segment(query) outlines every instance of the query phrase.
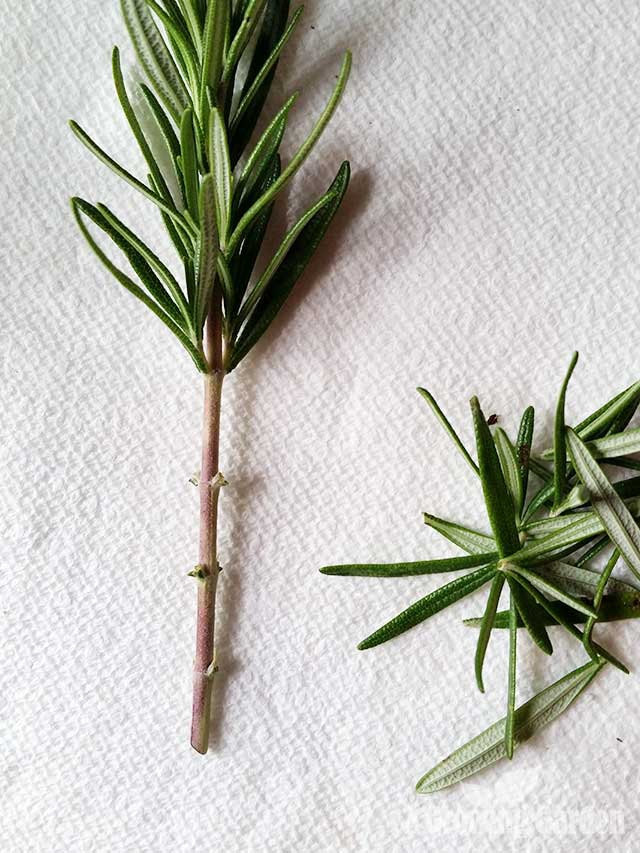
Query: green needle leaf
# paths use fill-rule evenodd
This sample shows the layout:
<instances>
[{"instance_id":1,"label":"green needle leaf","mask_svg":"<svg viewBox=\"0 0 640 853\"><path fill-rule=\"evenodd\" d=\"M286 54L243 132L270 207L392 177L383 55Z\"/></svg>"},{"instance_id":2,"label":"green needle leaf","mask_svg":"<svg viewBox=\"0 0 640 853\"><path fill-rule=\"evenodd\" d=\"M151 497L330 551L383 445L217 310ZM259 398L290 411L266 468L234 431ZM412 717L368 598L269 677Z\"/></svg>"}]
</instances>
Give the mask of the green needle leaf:
<instances>
[{"instance_id":1,"label":"green needle leaf","mask_svg":"<svg viewBox=\"0 0 640 853\"><path fill-rule=\"evenodd\" d=\"M264 286L255 305L230 354L227 369L232 371L263 335L285 302L318 246L341 203L347 188L350 176L349 162L345 161L340 168L322 203L313 210L313 215L302 223L304 227L295 231L293 242L289 246L285 256L277 259L277 269L273 271L269 270L269 279Z\"/></svg>"},{"instance_id":2,"label":"green needle leaf","mask_svg":"<svg viewBox=\"0 0 640 853\"><path fill-rule=\"evenodd\" d=\"M268 0L260 30L240 98L240 106L244 102L253 83L277 45L286 28L290 5L289 0ZM271 87L277 65L277 58L259 88L252 96L251 109L246 108L243 116L232 121L230 132L230 148L232 164L234 167L251 138Z\"/></svg>"},{"instance_id":3,"label":"green needle leaf","mask_svg":"<svg viewBox=\"0 0 640 853\"><path fill-rule=\"evenodd\" d=\"M635 383L622 393L614 398L599 410L576 427L575 431L583 441L603 435L606 431L628 408L640 399L640 381Z\"/></svg>"},{"instance_id":4,"label":"green needle leaf","mask_svg":"<svg viewBox=\"0 0 640 853\"><path fill-rule=\"evenodd\" d=\"M101 148L90 137L73 119L69 124L70 128L87 149L119 176L136 189L155 204L183 229L191 230L182 216L176 212L173 206L169 204L156 193L136 178L113 159Z\"/></svg>"},{"instance_id":5,"label":"green needle leaf","mask_svg":"<svg viewBox=\"0 0 640 853\"><path fill-rule=\"evenodd\" d=\"M480 554L495 550L496 544L493 538L464 526L450 522L427 513L423 513L424 522L454 544L471 554Z\"/></svg>"},{"instance_id":6,"label":"green needle leaf","mask_svg":"<svg viewBox=\"0 0 640 853\"><path fill-rule=\"evenodd\" d=\"M565 403L567 387L578 360L578 353L574 351L569 367L562 384L557 404L554 428L554 509L562 503L566 486L566 448L565 425Z\"/></svg>"},{"instance_id":7,"label":"green needle leaf","mask_svg":"<svg viewBox=\"0 0 640 853\"><path fill-rule=\"evenodd\" d=\"M480 628L475 657L475 670L476 682L479 690L484 694L484 688L482 672L485 657L502 588L504 584L505 576L503 572L497 572L494 577L492 583L487 601L485 613Z\"/></svg>"},{"instance_id":8,"label":"green needle leaf","mask_svg":"<svg viewBox=\"0 0 640 853\"><path fill-rule=\"evenodd\" d=\"M528 594L536 600L558 624L562 625L568 633L581 643L584 643L584 634L567 618L566 611L566 605L558 601L549 601L534 585L530 583L523 577L519 577L518 580ZM593 648L597 651L598 655L612 664L626 674L630 673L627 667L608 651L599 645L592 643Z\"/></svg>"},{"instance_id":9,"label":"green needle leaf","mask_svg":"<svg viewBox=\"0 0 640 853\"><path fill-rule=\"evenodd\" d=\"M229 243L228 250L231 255L248 226L263 209L272 202L281 190L302 165L313 148L333 115L340 100L348 79L351 66L351 53L347 52L344 58L337 82L326 106L308 137L295 154L278 179L272 186L241 218L234 231Z\"/></svg>"},{"instance_id":10,"label":"green needle leaf","mask_svg":"<svg viewBox=\"0 0 640 853\"><path fill-rule=\"evenodd\" d=\"M495 565L479 569L461 578L457 578L416 602L369 636L358 645L358 649L362 650L374 647L395 637L422 622L426 619L476 590L495 575Z\"/></svg>"},{"instance_id":11,"label":"green needle leaf","mask_svg":"<svg viewBox=\"0 0 640 853\"><path fill-rule=\"evenodd\" d=\"M199 217L201 225L201 235L199 244L198 277L196 291L196 304L194 322L198 335L201 335L207 309L215 283L219 247L216 220L215 182L212 175L206 175L203 180L200 188L199 201Z\"/></svg>"},{"instance_id":12,"label":"green needle leaf","mask_svg":"<svg viewBox=\"0 0 640 853\"><path fill-rule=\"evenodd\" d=\"M567 428L568 445L574 466L580 478L591 494L591 503L595 512L600 518L604 528L619 551L629 568L640 578L640 530L627 506L618 495L584 443L573 430Z\"/></svg>"},{"instance_id":13,"label":"green needle leaf","mask_svg":"<svg viewBox=\"0 0 640 853\"><path fill-rule=\"evenodd\" d=\"M175 167L176 160L180 155L180 145L179 140L173 125L156 96L146 84L141 83L140 88L165 141ZM176 177L178 177L178 171L176 167Z\"/></svg>"},{"instance_id":14,"label":"green needle leaf","mask_svg":"<svg viewBox=\"0 0 640 853\"><path fill-rule=\"evenodd\" d=\"M121 0L122 13L132 42L139 60L156 91L176 122L178 122L182 113L190 103L189 95L183 80L155 22L145 0Z\"/></svg>"},{"instance_id":15,"label":"green needle leaf","mask_svg":"<svg viewBox=\"0 0 640 853\"><path fill-rule=\"evenodd\" d=\"M535 644L547 655L552 654L553 648L545 624L546 613L535 600L531 598L519 584L516 576L508 578L512 600L514 601L521 620ZM511 618L510 611L505 611L507 627L511 625ZM494 622L494 627L500 627L499 622L500 613L497 613Z\"/></svg>"},{"instance_id":16,"label":"green needle leaf","mask_svg":"<svg viewBox=\"0 0 640 853\"><path fill-rule=\"evenodd\" d=\"M170 207L174 207L173 199L158 165L148 144L128 97L120 65L119 50L115 46L112 53L112 72L117 95L122 108L131 130L148 165L152 176L161 196Z\"/></svg>"},{"instance_id":17,"label":"green needle leaf","mask_svg":"<svg viewBox=\"0 0 640 853\"><path fill-rule=\"evenodd\" d=\"M511 760L513 755L514 747L515 717L516 679L518 614L514 597L511 594L509 613L510 632L509 637L509 660L507 702L507 712L505 726L505 749L507 758Z\"/></svg>"},{"instance_id":18,"label":"green needle leaf","mask_svg":"<svg viewBox=\"0 0 640 853\"><path fill-rule=\"evenodd\" d=\"M194 221L198 221L199 174L197 160L196 141L193 120L193 111L189 108L183 114L180 129L180 136L181 156L180 163L184 181L186 207Z\"/></svg>"},{"instance_id":19,"label":"green needle leaf","mask_svg":"<svg viewBox=\"0 0 640 853\"><path fill-rule=\"evenodd\" d=\"M221 251L225 250L231 207L232 177L226 130L223 119L219 111L215 108L211 110L210 118L209 160L215 183L216 216Z\"/></svg>"},{"instance_id":20,"label":"green needle leaf","mask_svg":"<svg viewBox=\"0 0 640 853\"><path fill-rule=\"evenodd\" d=\"M602 668L603 663L592 661L575 670L548 687L517 709L514 716L514 747L517 747L554 720L580 695ZM491 726L437 765L420 779L416 787L418 793L432 793L454 784L476 773L506 756L505 734L506 717Z\"/></svg>"},{"instance_id":21,"label":"green needle leaf","mask_svg":"<svg viewBox=\"0 0 640 853\"><path fill-rule=\"evenodd\" d=\"M340 192L342 188L332 184L331 188L310 208L302 216L288 232L266 268L249 294L240 311L238 319L238 325L242 324L255 308L260 298L268 287L300 234L312 220L318 219L318 215L325 207L330 206L334 211L336 197Z\"/></svg>"},{"instance_id":22,"label":"green needle leaf","mask_svg":"<svg viewBox=\"0 0 640 853\"><path fill-rule=\"evenodd\" d=\"M615 595L605 595L602 600L597 619L598 623L621 621L640 618L640 596L636 596L635 600L626 602ZM533 599L528 599L537 606L540 611L541 624L546 627L561 625L568 623L574 625L587 622L590 617L558 602L553 602L554 616L545 610ZM494 629L509 629L509 610L502 610L497 613L494 622ZM482 621L482 615L463 619L463 625L478 628ZM528 627L520 616L519 627Z\"/></svg>"},{"instance_id":23,"label":"green needle leaf","mask_svg":"<svg viewBox=\"0 0 640 853\"><path fill-rule=\"evenodd\" d=\"M247 112L259 99L259 95L272 70L275 66L281 53L296 27L305 7L300 6L295 11L286 29L268 56L259 72L254 76L248 78L251 82L247 91L243 93L233 118L231 125L230 134L232 138L239 125L241 120Z\"/></svg>"},{"instance_id":24,"label":"green needle leaf","mask_svg":"<svg viewBox=\"0 0 640 853\"><path fill-rule=\"evenodd\" d=\"M574 609L589 615L596 615L593 607L584 603L565 592L558 586L549 580L548 577L542 576L516 564L509 564L509 570L515 574L527 580L535 587L543 593L566 604Z\"/></svg>"},{"instance_id":25,"label":"green needle leaf","mask_svg":"<svg viewBox=\"0 0 640 853\"><path fill-rule=\"evenodd\" d=\"M231 320L235 320L240 305L243 299L264 239L273 208L272 204L259 215L249 227L237 252L230 262L231 276L234 283L233 296L233 303L230 307ZM280 173L280 158L276 153L265 170L265 178L256 188L256 193L260 194L276 181Z\"/></svg>"},{"instance_id":26,"label":"green needle leaf","mask_svg":"<svg viewBox=\"0 0 640 853\"><path fill-rule=\"evenodd\" d=\"M249 0L241 22L228 51L224 67L223 77L223 81L227 80L233 72L247 44L264 8L266 0Z\"/></svg>"},{"instance_id":27,"label":"green needle leaf","mask_svg":"<svg viewBox=\"0 0 640 853\"><path fill-rule=\"evenodd\" d=\"M640 429L637 428L624 432L613 434L587 442L587 447L594 458L599 459L605 457L614 458L640 452Z\"/></svg>"},{"instance_id":28,"label":"green needle leaf","mask_svg":"<svg viewBox=\"0 0 640 853\"><path fill-rule=\"evenodd\" d=\"M519 511L523 501L521 472L515 449L505 432L502 428L498 427L494 433L494 439L505 481L513 501L517 516L519 517Z\"/></svg>"},{"instance_id":29,"label":"green needle leaf","mask_svg":"<svg viewBox=\"0 0 640 853\"><path fill-rule=\"evenodd\" d=\"M242 201L247 197L253 198L254 187L260 182L272 163L274 157L277 153L285 131L289 112L299 94L294 93L286 102L262 134L248 158L236 184L235 195L241 205Z\"/></svg>"},{"instance_id":30,"label":"green needle leaf","mask_svg":"<svg viewBox=\"0 0 640 853\"><path fill-rule=\"evenodd\" d=\"M203 62L200 93L199 97L200 107L200 115L203 119L208 116L209 100L210 92L212 103L217 103L216 98L222 74L225 38L230 12L230 0L208 0L204 33Z\"/></svg>"},{"instance_id":31,"label":"green needle leaf","mask_svg":"<svg viewBox=\"0 0 640 853\"><path fill-rule=\"evenodd\" d=\"M601 573L580 566L558 561L554 561L536 567L536 573L551 580L555 585L570 595L584 597L590 599L595 598L601 579ZM611 577L607 583L604 592L610 596L617 596L620 600L635 601L640 601L640 590L625 582Z\"/></svg>"},{"instance_id":32,"label":"green needle leaf","mask_svg":"<svg viewBox=\"0 0 640 853\"><path fill-rule=\"evenodd\" d=\"M125 273L113 264L94 239L82 218L82 214L86 215L106 233L110 234L111 228L99 210L80 198L73 198L71 202L74 216L79 227L88 244L103 264L120 284L148 307L172 332L180 341L187 351L200 371L205 373L208 367L202 355L175 321Z\"/></svg>"},{"instance_id":33,"label":"green needle leaf","mask_svg":"<svg viewBox=\"0 0 640 853\"><path fill-rule=\"evenodd\" d=\"M168 300L173 310L177 308L178 312L179 323L190 335L193 331L187 302L178 282L167 267L143 241L136 235L114 214L105 205L99 204L98 209L105 219L112 226L113 232L108 233L125 253L140 276L140 257L145 261L143 273L146 277L153 274L154 284L157 291L165 293L165 286L171 295L174 301ZM119 234L121 239L117 241L115 231Z\"/></svg>"},{"instance_id":34,"label":"green needle leaf","mask_svg":"<svg viewBox=\"0 0 640 853\"><path fill-rule=\"evenodd\" d=\"M327 566L320 569L321 573L334 576L396 577L412 576L461 570L489 564L496 561L498 556L496 551L482 554L423 561L381 564L351 564Z\"/></svg>"},{"instance_id":35,"label":"green needle leaf","mask_svg":"<svg viewBox=\"0 0 640 853\"><path fill-rule=\"evenodd\" d=\"M533 439L535 416L534 408L529 405L523 414L519 428L516 446L516 455L518 460L521 486L521 504L517 509L521 515L527 492L531 450Z\"/></svg>"},{"instance_id":36,"label":"green needle leaf","mask_svg":"<svg viewBox=\"0 0 640 853\"><path fill-rule=\"evenodd\" d=\"M499 554L504 557L520 550L520 542L515 521L515 507L504 477L494 442L485 417L480 407L477 397L472 397L471 404L475 431L480 475L487 511Z\"/></svg>"},{"instance_id":37,"label":"green needle leaf","mask_svg":"<svg viewBox=\"0 0 640 853\"><path fill-rule=\"evenodd\" d=\"M605 591L612 573L620 556L619 550L615 548L600 576L595 594L593 600L593 605L598 616ZM597 653L592 644L591 637L594 626L598 617L589 617L586 624L583 639L584 645L587 652L594 660L597 656Z\"/></svg>"},{"instance_id":38,"label":"green needle leaf","mask_svg":"<svg viewBox=\"0 0 640 853\"><path fill-rule=\"evenodd\" d=\"M479 476L479 470L478 466L471 456L467 449L431 393L426 388L418 387L417 390L426 401L464 459L474 472Z\"/></svg>"}]
</instances>

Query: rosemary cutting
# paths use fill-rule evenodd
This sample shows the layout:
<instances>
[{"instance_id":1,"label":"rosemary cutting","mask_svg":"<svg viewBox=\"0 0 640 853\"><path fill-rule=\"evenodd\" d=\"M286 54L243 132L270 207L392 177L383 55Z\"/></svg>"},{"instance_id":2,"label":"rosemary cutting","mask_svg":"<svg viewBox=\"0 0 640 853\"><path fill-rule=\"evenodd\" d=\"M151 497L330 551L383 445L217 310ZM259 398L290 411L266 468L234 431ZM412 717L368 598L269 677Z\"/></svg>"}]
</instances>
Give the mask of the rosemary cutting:
<instances>
[{"instance_id":1,"label":"rosemary cutting","mask_svg":"<svg viewBox=\"0 0 640 853\"><path fill-rule=\"evenodd\" d=\"M216 589L220 569L217 550L217 519L219 491L227 483L219 469L219 431L223 379L246 357L277 315L323 237L346 192L350 174L348 161L343 162L328 190L294 223L265 267L253 275L277 195L301 167L333 115L348 79L351 59L347 51L332 94L310 134L284 166L279 151L297 92L289 97L251 145L280 57L301 18L302 6L289 17L289 0L121 0L122 12L133 46L150 84L140 83L137 94L160 132L165 152L156 151L125 86L118 48L113 49L112 68L117 97L150 173L143 182L114 160L74 121L70 126L82 143L98 158L157 208L181 266L180 281L163 260L106 205L73 197L72 207L78 226L96 255L120 284L141 301L173 332L204 377L204 410L201 470L199 476L200 532L199 563L189 574L198 580L191 744L201 754L208 750L211 689L216 668L214 642ZM128 262L130 270L124 271L109 258L90 231L90 222L107 236ZM171 165L166 171L159 167L160 152Z\"/></svg>"},{"instance_id":2,"label":"rosemary cutting","mask_svg":"<svg viewBox=\"0 0 640 853\"><path fill-rule=\"evenodd\" d=\"M565 423L565 396L579 354L574 353L556 403L553 447L533 455L534 409L525 410L514 442L500 426L490 430L496 416L486 418L476 397L470 401L478 456L476 462L429 391L418 388L474 475L480 478L491 534L425 513L424 522L463 551L465 555L416 562L336 565L320 569L323 574L388 578L454 572L462 574L416 602L362 641L357 648L365 650L398 636L475 591L489 586L483 615L466 619L465 624L479 629L474 666L478 689L484 693L483 666L493 628L508 630L509 646L505 716L426 773L417 784L418 793L431 793L454 784L502 758L511 758L515 748L557 717L583 692L606 664L628 673L627 666L594 639L595 624L640 617L640 589L612 576L620 559L640 581L640 476L625 476L631 470L640 470L640 429L628 427L640 403L640 381L624 390L572 428ZM588 660L519 707L515 707L518 639L521 628L547 656L554 652L548 628L559 627L583 647ZM498 610L505 592L509 601L506 609ZM623 474L613 481L604 468Z\"/></svg>"}]
</instances>

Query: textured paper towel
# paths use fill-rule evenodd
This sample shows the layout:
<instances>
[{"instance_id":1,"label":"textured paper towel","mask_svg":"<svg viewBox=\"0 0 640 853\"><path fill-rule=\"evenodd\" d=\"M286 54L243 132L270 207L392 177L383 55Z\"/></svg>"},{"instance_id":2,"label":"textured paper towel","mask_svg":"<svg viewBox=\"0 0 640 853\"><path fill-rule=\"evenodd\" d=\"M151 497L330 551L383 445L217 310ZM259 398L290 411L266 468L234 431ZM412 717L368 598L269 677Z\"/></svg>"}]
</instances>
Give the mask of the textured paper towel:
<instances>
[{"instance_id":1,"label":"textured paper towel","mask_svg":"<svg viewBox=\"0 0 640 853\"><path fill-rule=\"evenodd\" d=\"M567 401L571 419L638 377L640 241L640 12L632 1L475 0L390 3L311 0L271 104L295 87L303 88L290 146L300 139L327 96L343 47L354 47L354 74L336 119L286 199L279 225L326 186L344 155L353 160L354 183L324 247L276 327L230 380L225 393L222 469L231 483L222 499L220 659L213 750L204 760L188 748L195 589L186 575L196 555L197 496L187 479L198 466L201 391L198 375L164 328L107 277L76 233L66 202L71 192L106 201L158 244L157 216L73 140L63 121L72 115L133 170L141 167L109 82L109 49L117 41L131 76L133 60L115 2L1 3L6 32L2 54L2 383L0 516L2 739L0 848L8 853L99 851L367 851L600 850L597 817L617 850L631 850L637 828L640 681L607 671L569 714L517 754L516 759L442 795L419 799L412 786L426 769L502 713L506 638L492 641L485 698L475 693L471 666L474 638L459 619L478 610L478 598L378 649L359 654L355 642L438 583L435 579L384 581L322 578L316 569L328 561L434 557L447 551L421 523L422 509L485 526L476 484L413 389L426 383L469 439L468 398L474 393L512 429L524 405L536 404L548 435L553 396L574 347L583 355ZM522 698L582 658L560 640L551 666L523 642ZM637 627L616 631L615 653L637 661Z\"/></svg>"}]
</instances>

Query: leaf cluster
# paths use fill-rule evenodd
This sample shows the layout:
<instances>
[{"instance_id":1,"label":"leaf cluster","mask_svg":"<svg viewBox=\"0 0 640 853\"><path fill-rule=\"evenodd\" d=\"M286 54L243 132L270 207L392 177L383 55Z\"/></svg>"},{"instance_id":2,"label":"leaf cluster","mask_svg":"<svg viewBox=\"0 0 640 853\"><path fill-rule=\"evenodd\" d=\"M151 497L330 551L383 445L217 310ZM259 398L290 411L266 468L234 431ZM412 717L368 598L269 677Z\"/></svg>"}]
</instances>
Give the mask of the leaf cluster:
<instances>
[{"instance_id":1,"label":"leaf cluster","mask_svg":"<svg viewBox=\"0 0 640 853\"><path fill-rule=\"evenodd\" d=\"M640 617L640 589L612 576L620 559L640 581L640 476L627 476L630 470L639 469L640 429L628 426L640 404L640 381L624 390L572 428L565 422L565 397L579 355L574 354L556 403L553 446L536 455L532 452L535 415L531 406L524 411L515 441L499 426L492 431L476 397L471 400L477 462L427 389L418 389L481 484L490 530L488 534L425 512L425 523L465 552L463 556L404 563L335 565L320 569L326 575L396 577L456 571L463 573L407 608L360 643L359 649L372 648L408 630L480 588L488 587L483 615L466 619L465 624L479 629L474 663L477 686L484 693L483 667L493 629L509 630L509 651L505 717L429 771L418 783L417 790L426 794L447 787L505 756L511 758L516 747L567 708L607 663L628 674L627 666L592 638L596 623ZM549 628L558 628L583 647L590 661L559 680L517 709L515 705L518 639L522 629L547 656L554 653ZM500 601L506 592L508 607L500 611ZM606 548L609 552L603 566L598 558Z\"/></svg>"},{"instance_id":2,"label":"leaf cluster","mask_svg":"<svg viewBox=\"0 0 640 853\"><path fill-rule=\"evenodd\" d=\"M348 161L343 162L329 188L291 227L262 271L254 271L278 194L301 167L333 115L346 84L352 59L346 53L332 94L310 133L285 166L281 161L280 148L297 92L289 97L256 140L250 144L271 87L281 53L300 21L302 6L289 17L289 0L122 0L122 12L134 49L149 82L139 84L139 93L157 125L171 169L164 171L125 86L118 48L113 50L112 71L118 101L149 170L143 181L113 159L75 122L69 123L76 136L101 161L157 207L183 270L180 283L163 260L126 224L105 205L73 197L71 206L79 227L94 252L120 284L145 304L178 338L202 373L210 370L203 341L205 321L212 305L217 306L224 351L222 367L227 373L238 365L273 321L317 247L345 195L350 173ZM122 270L100 246L90 226L104 233L131 268Z\"/></svg>"}]
</instances>

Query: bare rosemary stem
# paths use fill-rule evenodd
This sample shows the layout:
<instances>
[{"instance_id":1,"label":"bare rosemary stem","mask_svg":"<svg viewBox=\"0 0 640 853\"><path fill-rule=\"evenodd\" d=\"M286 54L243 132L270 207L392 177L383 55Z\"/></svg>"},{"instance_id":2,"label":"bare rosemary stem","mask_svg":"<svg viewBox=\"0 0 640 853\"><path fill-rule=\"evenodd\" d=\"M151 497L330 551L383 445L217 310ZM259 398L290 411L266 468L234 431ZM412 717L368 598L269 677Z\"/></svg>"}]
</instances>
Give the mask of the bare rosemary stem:
<instances>
[{"instance_id":1,"label":"bare rosemary stem","mask_svg":"<svg viewBox=\"0 0 640 853\"><path fill-rule=\"evenodd\" d=\"M210 369L204 376L204 402L202 456L199 485L200 507L200 523L196 642L194 665L191 744L196 751L204 755L208 750L211 694L215 670L214 635L215 625L215 605L219 567L217 553L217 520L219 492L224 481L219 472L219 450L221 395L224 376L220 308L219 296L212 301L206 325L207 356Z\"/></svg>"}]
</instances>

